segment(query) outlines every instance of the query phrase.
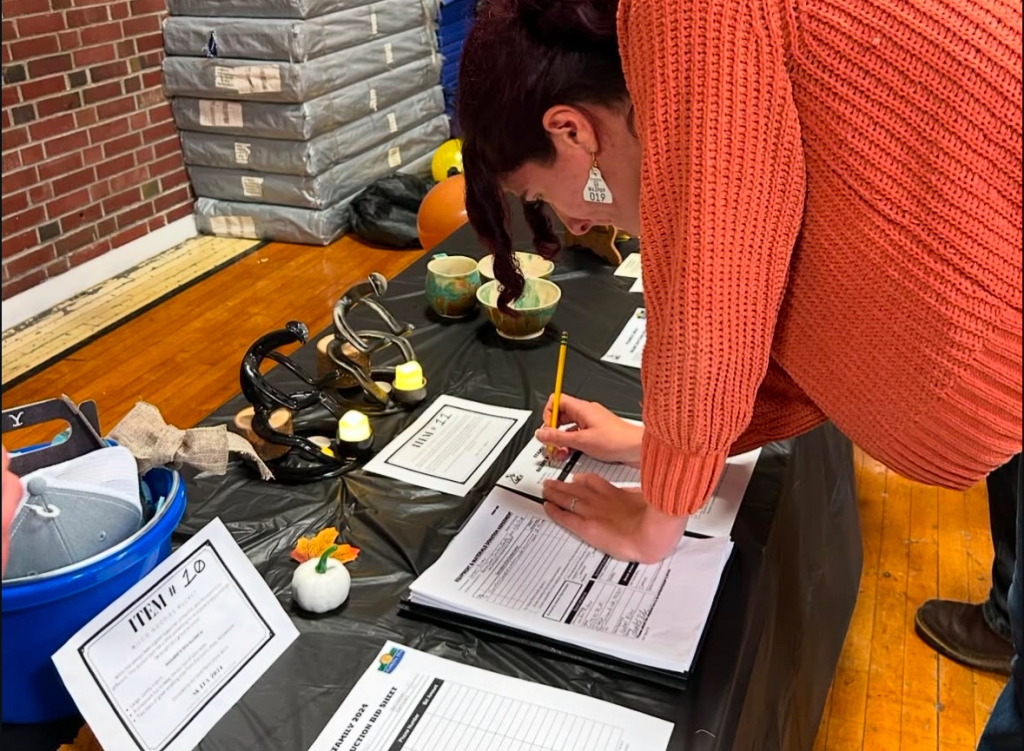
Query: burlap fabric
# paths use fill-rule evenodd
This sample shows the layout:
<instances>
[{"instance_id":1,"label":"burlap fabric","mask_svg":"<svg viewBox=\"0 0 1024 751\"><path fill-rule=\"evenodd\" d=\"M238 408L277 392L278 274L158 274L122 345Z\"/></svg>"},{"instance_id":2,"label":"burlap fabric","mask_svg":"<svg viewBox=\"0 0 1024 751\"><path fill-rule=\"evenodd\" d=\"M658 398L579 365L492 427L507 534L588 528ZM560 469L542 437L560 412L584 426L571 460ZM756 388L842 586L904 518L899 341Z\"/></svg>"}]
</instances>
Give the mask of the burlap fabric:
<instances>
[{"instance_id":1,"label":"burlap fabric","mask_svg":"<svg viewBox=\"0 0 1024 751\"><path fill-rule=\"evenodd\" d=\"M184 430L167 424L156 407L145 402L138 402L110 433L109 438L128 449L135 456L141 473L158 466L171 466L178 468L186 465L199 469L203 474L226 475L231 453L241 454L256 464L264 481L273 479L273 474L258 456L250 443L243 437L228 430L226 426L192 428Z\"/></svg>"}]
</instances>

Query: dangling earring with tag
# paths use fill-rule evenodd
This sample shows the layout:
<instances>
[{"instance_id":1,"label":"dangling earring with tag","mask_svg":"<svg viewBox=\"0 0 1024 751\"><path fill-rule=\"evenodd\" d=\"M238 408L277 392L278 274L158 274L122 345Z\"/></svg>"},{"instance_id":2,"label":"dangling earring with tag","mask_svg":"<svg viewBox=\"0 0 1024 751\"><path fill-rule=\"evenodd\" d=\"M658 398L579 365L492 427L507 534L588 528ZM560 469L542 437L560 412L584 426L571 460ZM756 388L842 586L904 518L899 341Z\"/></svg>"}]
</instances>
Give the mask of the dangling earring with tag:
<instances>
[{"instance_id":1,"label":"dangling earring with tag","mask_svg":"<svg viewBox=\"0 0 1024 751\"><path fill-rule=\"evenodd\" d=\"M592 166L591 166L588 179L584 187L583 196L584 201L591 203L604 204L609 204L613 202L613 198L612 193L603 176L597 162L596 155L592 155Z\"/></svg>"}]
</instances>

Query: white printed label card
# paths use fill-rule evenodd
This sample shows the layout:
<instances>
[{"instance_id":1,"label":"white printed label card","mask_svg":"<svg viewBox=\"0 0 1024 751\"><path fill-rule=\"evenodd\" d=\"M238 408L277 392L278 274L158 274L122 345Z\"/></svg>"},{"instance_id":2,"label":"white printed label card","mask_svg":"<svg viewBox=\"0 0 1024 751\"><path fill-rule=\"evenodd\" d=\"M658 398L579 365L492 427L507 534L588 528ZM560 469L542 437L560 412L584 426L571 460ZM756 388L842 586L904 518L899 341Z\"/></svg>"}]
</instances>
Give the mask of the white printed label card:
<instances>
[{"instance_id":1,"label":"white printed label card","mask_svg":"<svg viewBox=\"0 0 1024 751\"><path fill-rule=\"evenodd\" d=\"M630 318L608 351L601 359L602 361L639 369L642 364L642 357L646 339L646 308L638 308Z\"/></svg>"},{"instance_id":2,"label":"white printed label card","mask_svg":"<svg viewBox=\"0 0 1024 751\"><path fill-rule=\"evenodd\" d=\"M443 395L430 405L420 417L365 465L365 471L441 492L463 497L473 488L532 415L530 411L499 407Z\"/></svg>"},{"instance_id":3,"label":"white printed label card","mask_svg":"<svg viewBox=\"0 0 1024 751\"><path fill-rule=\"evenodd\" d=\"M283 607L219 519L214 520L71 638L52 658L70 694L103 748L121 751L191 751L256 682L299 635Z\"/></svg>"},{"instance_id":4,"label":"white printed label card","mask_svg":"<svg viewBox=\"0 0 1024 751\"><path fill-rule=\"evenodd\" d=\"M639 252L634 252L625 258L620 266L614 271L614 275L631 278L639 278L641 274L641 257Z\"/></svg>"}]
</instances>

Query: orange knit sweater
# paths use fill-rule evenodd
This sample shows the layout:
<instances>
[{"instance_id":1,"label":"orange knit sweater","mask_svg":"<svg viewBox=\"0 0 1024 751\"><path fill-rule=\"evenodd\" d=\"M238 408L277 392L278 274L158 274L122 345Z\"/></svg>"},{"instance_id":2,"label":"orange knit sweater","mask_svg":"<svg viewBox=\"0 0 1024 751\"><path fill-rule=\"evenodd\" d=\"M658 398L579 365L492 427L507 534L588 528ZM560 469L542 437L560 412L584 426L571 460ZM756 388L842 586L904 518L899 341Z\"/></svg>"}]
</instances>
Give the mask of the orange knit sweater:
<instances>
[{"instance_id":1,"label":"orange knit sweater","mask_svg":"<svg viewBox=\"0 0 1024 751\"><path fill-rule=\"evenodd\" d=\"M727 454L799 434L829 419L876 459L912 480L965 489L1022 449L1022 213L1021 5L1013 0L620 0L620 48L642 148L641 238L648 334L642 372L645 425L641 475L649 502L676 515L699 509L714 489Z\"/></svg>"}]
</instances>

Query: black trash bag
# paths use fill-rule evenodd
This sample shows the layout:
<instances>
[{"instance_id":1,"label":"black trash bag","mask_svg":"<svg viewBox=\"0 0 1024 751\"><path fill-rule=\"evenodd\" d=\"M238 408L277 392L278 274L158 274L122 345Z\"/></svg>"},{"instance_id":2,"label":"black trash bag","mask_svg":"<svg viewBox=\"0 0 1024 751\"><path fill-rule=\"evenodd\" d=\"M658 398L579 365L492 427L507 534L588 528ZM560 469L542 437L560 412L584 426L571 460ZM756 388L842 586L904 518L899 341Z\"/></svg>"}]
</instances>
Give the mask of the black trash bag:
<instances>
[{"instance_id":1,"label":"black trash bag","mask_svg":"<svg viewBox=\"0 0 1024 751\"><path fill-rule=\"evenodd\" d=\"M412 175L397 173L381 179L372 184L356 197L350 205L351 227L354 234L368 244L389 248L400 249L420 247L417 230L417 214L422 201L435 183Z\"/></svg>"}]
</instances>

